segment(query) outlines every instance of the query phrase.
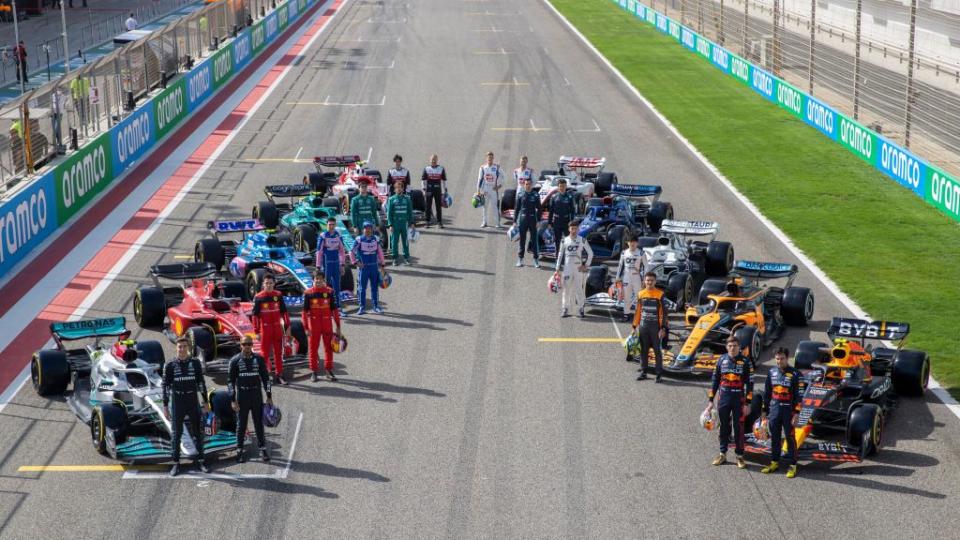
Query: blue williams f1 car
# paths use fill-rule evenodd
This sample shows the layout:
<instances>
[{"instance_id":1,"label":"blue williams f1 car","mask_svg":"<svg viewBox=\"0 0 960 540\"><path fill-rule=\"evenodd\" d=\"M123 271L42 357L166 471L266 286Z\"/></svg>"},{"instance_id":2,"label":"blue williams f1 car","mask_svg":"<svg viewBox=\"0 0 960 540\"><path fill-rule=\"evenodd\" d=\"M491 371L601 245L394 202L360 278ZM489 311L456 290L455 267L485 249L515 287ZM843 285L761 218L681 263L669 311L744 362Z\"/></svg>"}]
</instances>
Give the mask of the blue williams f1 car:
<instances>
[{"instance_id":1,"label":"blue williams f1 car","mask_svg":"<svg viewBox=\"0 0 960 540\"><path fill-rule=\"evenodd\" d=\"M31 378L35 391L42 396L62 395L72 389L66 396L67 404L77 417L89 426L89 432L93 446L99 453L125 461L154 460L167 461L171 455L171 420L164 411L162 399L162 369L165 361L162 348L157 341L133 341L122 317L50 324L51 332L57 348L40 350L34 354L31 363ZM219 421L220 430L204 438L204 450L207 455L236 448L235 417L230 407L231 399L224 391L210 393L212 408ZM197 447L188 430L184 429L181 441L181 455L187 458L197 457ZM68 348L66 343L79 340L93 340L83 348ZM101 343L104 337L117 337L111 346Z\"/></svg>"},{"instance_id":2,"label":"blue williams f1 car","mask_svg":"<svg viewBox=\"0 0 960 540\"><path fill-rule=\"evenodd\" d=\"M581 219L579 234L589 242L594 254L594 260L608 260L618 258L625 247L627 235L642 237L657 234L663 221L673 219L673 205L659 200L662 190L662 186L614 184L610 191L611 195L600 198L594 198L587 201L586 215ZM656 245L655 238L646 243L641 242L641 247Z\"/></svg>"}]
</instances>

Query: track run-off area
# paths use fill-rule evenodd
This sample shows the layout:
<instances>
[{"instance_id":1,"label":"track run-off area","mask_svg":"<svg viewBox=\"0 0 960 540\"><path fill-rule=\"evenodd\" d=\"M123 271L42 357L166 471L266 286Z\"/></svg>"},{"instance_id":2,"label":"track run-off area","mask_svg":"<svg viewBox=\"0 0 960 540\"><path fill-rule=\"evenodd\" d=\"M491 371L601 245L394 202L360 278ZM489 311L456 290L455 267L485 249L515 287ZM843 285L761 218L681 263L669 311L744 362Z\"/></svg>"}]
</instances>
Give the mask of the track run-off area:
<instances>
[{"instance_id":1,"label":"track run-off area","mask_svg":"<svg viewBox=\"0 0 960 540\"><path fill-rule=\"evenodd\" d=\"M630 329L603 310L590 310L586 319L559 318L559 298L546 291L550 269L514 268L515 249L502 230L480 229L480 213L469 206L478 167L487 149L509 170L526 153L535 169L551 169L560 154L602 155L623 182L660 184L680 219L716 220L740 258L799 263L799 284L815 291L815 321L807 328L791 328L780 342L792 348L801 339L822 339L831 316L854 314L778 236L612 72L545 2L496 0L327 1L301 23L239 81L214 98L187 132L167 141L101 199L94 210L48 244L37 258L50 266L43 276L24 271L0 289L2 408L0 417L0 537L97 538L194 536L376 538L516 538L761 537L810 538L830 530L835 537L955 536L960 472L960 423L930 391L923 399L905 399L887 424L883 450L859 465L802 464L798 478L759 474L760 465L711 467L718 440L695 422L707 399L705 377L667 377L663 384L635 381L635 365L625 363L618 339ZM137 339L159 339L172 356L173 347L157 332L139 330L132 318L132 293L149 282L150 265L190 258L208 220L246 218L268 184L299 182L315 155L360 154L384 172L397 152L416 176L433 152L446 168L455 205L445 213L446 229L427 228L412 249L414 265L393 270L394 284L382 294L385 314L349 317L343 325L351 347L337 358L338 382L311 383L305 369L273 394L285 413L283 423L269 432L273 463L214 461L212 474L167 478L162 467L121 465L95 453L87 431L62 400L37 397L24 370L32 352L47 345L50 321L124 314Z\"/></svg>"}]
</instances>

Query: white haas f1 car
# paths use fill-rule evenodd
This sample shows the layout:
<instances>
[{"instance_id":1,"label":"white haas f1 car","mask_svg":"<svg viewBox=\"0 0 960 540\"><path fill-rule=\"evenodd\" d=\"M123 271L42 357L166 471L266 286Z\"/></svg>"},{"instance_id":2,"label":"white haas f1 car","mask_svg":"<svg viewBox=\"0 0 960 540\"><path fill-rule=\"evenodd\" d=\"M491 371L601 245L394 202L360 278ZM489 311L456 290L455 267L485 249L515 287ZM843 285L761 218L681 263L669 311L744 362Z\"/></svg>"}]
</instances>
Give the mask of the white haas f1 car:
<instances>
[{"instance_id":1,"label":"white haas f1 car","mask_svg":"<svg viewBox=\"0 0 960 540\"><path fill-rule=\"evenodd\" d=\"M557 163L558 169L554 170L545 169L541 171L538 179L531 189L539 194L542 206L546 215L552 196L559 190L558 184L561 179L565 180L569 191L574 193L577 203L577 213L582 215L589 199L606 194L617 181L616 174L603 171L606 159L602 157L581 157L561 156ZM505 190L500 201L501 216L508 219L513 219L516 202L517 191L522 188L518 187Z\"/></svg>"},{"instance_id":2,"label":"white haas f1 car","mask_svg":"<svg viewBox=\"0 0 960 540\"><path fill-rule=\"evenodd\" d=\"M340 201L339 211L349 215L349 204L351 199L359 193L359 182L369 182L369 193L380 201L381 220L385 222L384 207L388 198L394 194L392 184L389 179L385 180L379 170L365 167L365 162L357 155L345 155L341 156L320 156L313 158L317 172L309 174L307 179L315 192L326 193ZM419 222L425 220L425 197L423 191L410 186L407 191L411 199L415 221ZM323 167L338 169L338 172L324 172Z\"/></svg>"},{"instance_id":3,"label":"white haas f1 car","mask_svg":"<svg viewBox=\"0 0 960 540\"><path fill-rule=\"evenodd\" d=\"M35 390L40 396L62 395L72 386L72 391L66 397L67 404L80 420L87 424L93 447L102 454L127 461L142 460L168 460L171 455L171 420L164 411L162 400L162 372L165 354L157 341L133 342L123 317L110 318L50 324L56 348L40 350L34 354L31 363L31 379ZM222 429L204 438L204 451L208 454L235 448L235 418L230 407L231 397L225 392L211 392L210 399ZM181 441L181 454L188 458L198 455L195 442L185 428ZM64 342L91 339L92 343L80 349L68 349ZM100 343L103 337L118 337L111 346Z\"/></svg>"}]
</instances>

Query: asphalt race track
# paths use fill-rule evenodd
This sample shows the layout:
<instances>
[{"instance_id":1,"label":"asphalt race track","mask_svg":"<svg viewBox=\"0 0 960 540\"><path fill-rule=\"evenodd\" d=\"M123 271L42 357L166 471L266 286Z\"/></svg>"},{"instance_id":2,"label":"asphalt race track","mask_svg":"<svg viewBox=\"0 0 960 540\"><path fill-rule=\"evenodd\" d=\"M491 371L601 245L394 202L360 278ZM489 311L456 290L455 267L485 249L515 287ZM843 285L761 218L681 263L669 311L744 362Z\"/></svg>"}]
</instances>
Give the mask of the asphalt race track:
<instances>
[{"instance_id":1,"label":"asphalt race track","mask_svg":"<svg viewBox=\"0 0 960 540\"><path fill-rule=\"evenodd\" d=\"M338 358L340 383L311 383L304 370L274 397L285 413L281 427L270 431L274 462L213 463L214 475L168 478L163 470L114 467L91 448L87 428L76 420L62 399L38 398L27 383L0 414L0 538L227 538L641 538L865 537L954 537L960 521L955 510L960 489L960 423L935 399L904 401L887 426L885 446L876 457L857 465L803 464L797 479L761 475L756 461L746 470L710 466L718 441L695 422L705 402L705 379L685 377L639 383L617 343L539 343L541 337L617 338L619 332L605 311L593 311L587 319L559 319L559 297L547 293L548 269L514 268L515 256L502 230L479 229L480 214L468 204L483 153L490 148L509 169L524 152L535 169L550 168L561 153L605 156L624 182L661 183L679 218L718 220L739 257L792 262L790 252L718 182L540 1L427 0L393 1L346 0L320 37L310 46L174 210L86 313L87 318L124 313L133 328L131 295L152 264L190 255L206 220L247 217L265 184L299 180L314 154L359 153L385 172L397 151L416 174L433 151L447 169L455 202L445 230L428 229L413 249L416 265L394 270L394 285L384 293L386 314L348 318L349 351ZM816 291L816 324L788 332L784 345L824 332L829 317L847 312L805 268L798 281ZM178 166L196 147L171 158ZM158 339L160 334L139 331L138 339Z\"/></svg>"}]
</instances>

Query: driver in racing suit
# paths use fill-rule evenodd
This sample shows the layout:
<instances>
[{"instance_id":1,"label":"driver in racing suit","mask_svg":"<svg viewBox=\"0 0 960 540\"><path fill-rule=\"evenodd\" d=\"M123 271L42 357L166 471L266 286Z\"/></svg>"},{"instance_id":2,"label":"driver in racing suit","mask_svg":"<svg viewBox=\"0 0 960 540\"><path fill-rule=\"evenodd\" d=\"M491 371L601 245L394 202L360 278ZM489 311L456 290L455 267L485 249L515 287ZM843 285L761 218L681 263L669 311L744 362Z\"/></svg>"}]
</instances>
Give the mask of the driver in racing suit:
<instances>
[{"instance_id":1,"label":"driver in racing suit","mask_svg":"<svg viewBox=\"0 0 960 540\"><path fill-rule=\"evenodd\" d=\"M273 383L287 385L287 383L283 376L283 357L285 328L289 334L290 324L290 317L282 294L274 289L275 279L272 274L266 274L263 279L263 289L253 298L252 321L256 332L260 335L261 353L267 362L271 354L273 358Z\"/></svg>"},{"instance_id":2,"label":"driver in racing suit","mask_svg":"<svg viewBox=\"0 0 960 540\"><path fill-rule=\"evenodd\" d=\"M585 276L592 262L593 256L592 248L586 240L578 235L580 220L575 220L568 225L569 234L562 242L560 251L557 256L555 276L562 274L562 308L561 317L568 317L568 309L572 303L579 308L578 314L580 318L584 318L585 298Z\"/></svg>"},{"instance_id":3,"label":"driver in racing suit","mask_svg":"<svg viewBox=\"0 0 960 540\"><path fill-rule=\"evenodd\" d=\"M552 227L554 236L556 255L559 257L560 247L570 223L574 218L576 214L576 201L572 192L568 190L566 178L559 178L557 182L558 191L550 197L548 205L548 221Z\"/></svg>"},{"instance_id":4,"label":"driver in racing suit","mask_svg":"<svg viewBox=\"0 0 960 540\"><path fill-rule=\"evenodd\" d=\"M623 304L624 322L632 319L637 300L637 296L640 291L643 279L643 251L638 248L638 239L631 234L627 239L628 249L622 252L615 277L615 285L621 289Z\"/></svg>"},{"instance_id":5,"label":"driver in racing suit","mask_svg":"<svg viewBox=\"0 0 960 540\"><path fill-rule=\"evenodd\" d=\"M740 343L731 335L726 342L727 353L722 355L717 362L712 378L711 388L708 394L708 409L713 409L715 397L720 424L719 431L720 454L713 460L712 465L719 466L726 462L726 458L732 426L738 468L745 469L747 465L744 456L744 420L749 410L749 404L753 397L752 362L741 354Z\"/></svg>"},{"instance_id":6,"label":"driver in racing suit","mask_svg":"<svg viewBox=\"0 0 960 540\"><path fill-rule=\"evenodd\" d=\"M177 359L166 363L163 370L162 391L162 399L165 416L170 419L172 432L171 437L171 456L173 464L169 472L170 476L176 476L179 472L180 444L185 420L189 417L189 431L194 440L198 455L197 462L200 470L204 473L209 473L210 469L205 463L203 433L201 426L203 413L209 412L207 393L202 366L198 360L190 356L190 344L187 337L181 336L176 339ZM202 401L204 410L199 407Z\"/></svg>"},{"instance_id":7,"label":"driver in racing suit","mask_svg":"<svg viewBox=\"0 0 960 540\"><path fill-rule=\"evenodd\" d=\"M317 268L314 273L314 285L305 291L303 297L303 321L308 339L308 356L311 372L311 380L317 383L319 368L319 348L322 342L324 353L324 366L327 380L332 381L337 380L333 373L333 347L332 342L335 336L340 335L340 318L338 309L339 305L333 289L327 286L323 272ZM334 333L334 323L337 329ZM398 191L403 189L399 186Z\"/></svg>"},{"instance_id":8,"label":"driver in racing suit","mask_svg":"<svg viewBox=\"0 0 960 540\"><path fill-rule=\"evenodd\" d=\"M237 447L237 461L242 464L245 460L244 445L248 419L252 416L255 431L262 459L266 462L270 460L263 428L263 396L261 392L261 385L266 395L268 404L272 404L272 396L270 379L263 357L253 352L254 339L249 335L245 335L241 340L241 352L231 358L228 370L228 391L233 395L232 408L239 415L236 435Z\"/></svg>"},{"instance_id":9,"label":"driver in racing suit","mask_svg":"<svg viewBox=\"0 0 960 540\"><path fill-rule=\"evenodd\" d=\"M403 157L397 154L394 157L395 167L388 171L387 179L389 186L392 191L395 191L394 185L399 181L403 186L401 192L407 192L411 183L411 178L409 170L402 166Z\"/></svg>"},{"instance_id":10,"label":"driver in racing suit","mask_svg":"<svg viewBox=\"0 0 960 540\"><path fill-rule=\"evenodd\" d=\"M354 197L350 202L350 214L351 222L354 228L354 233L357 234L358 225L368 221L372 223L375 228L379 228L379 201L373 195L369 194L369 186L372 181L368 178L358 178L359 194Z\"/></svg>"},{"instance_id":11,"label":"driver in racing suit","mask_svg":"<svg viewBox=\"0 0 960 540\"><path fill-rule=\"evenodd\" d=\"M330 216L327 220L327 230L320 234L318 242L318 250L316 256L317 269L322 269L328 283L333 290L339 303L340 297L340 286L341 268L345 261L346 252L342 237L336 229L336 218ZM340 308L340 317L346 317L345 313Z\"/></svg>"},{"instance_id":12,"label":"driver in racing suit","mask_svg":"<svg viewBox=\"0 0 960 540\"><path fill-rule=\"evenodd\" d=\"M430 164L424 168L421 178L422 182L422 187L425 194L426 226L429 226L432 216L432 210L431 203L435 206L437 222L440 229L444 228L442 217L442 198L447 192L447 179L444 167L438 164L438 156L434 153L430 159Z\"/></svg>"},{"instance_id":13,"label":"driver in racing suit","mask_svg":"<svg viewBox=\"0 0 960 540\"><path fill-rule=\"evenodd\" d=\"M516 182L516 187L518 194L523 188L523 182L526 180L534 181L533 177L534 173L533 169L528 167L528 157L524 154L520 159L520 164L518 168L514 169L513 176Z\"/></svg>"},{"instance_id":14,"label":"driver in racing suit","mask_svg":"<svg viewBox=\"0 0 960 540\"><path fill-rule=\"evenodd\" d=\"M380 273L384 268L384 257L378 237L373 234L373 224L368 221L363 224L363 235L356 238L351 253L352 262L359 268L359 289L358 300L359 306L358 315L366 314L366 292L368 285L371 290L374 313L382 313L383 311L379 304L379 292Z\"/></svg>"},{"instance_id":15,"label":"driver in racing suit","mask_svg":"<svg viewBox=\"0 0 960 540\"><path fill-rule=\"evenodd\" d=\"M497 229L501 227L501 223L499 209L499 191L501 187L501 182L502 174L499 165L494 163L494 152L488 151L486 155L486 162L479 168L478 177L477 192L484 196L482 228L488 227L488 213L492 209L496 216Z\"/></svg>"}]
</instances>

